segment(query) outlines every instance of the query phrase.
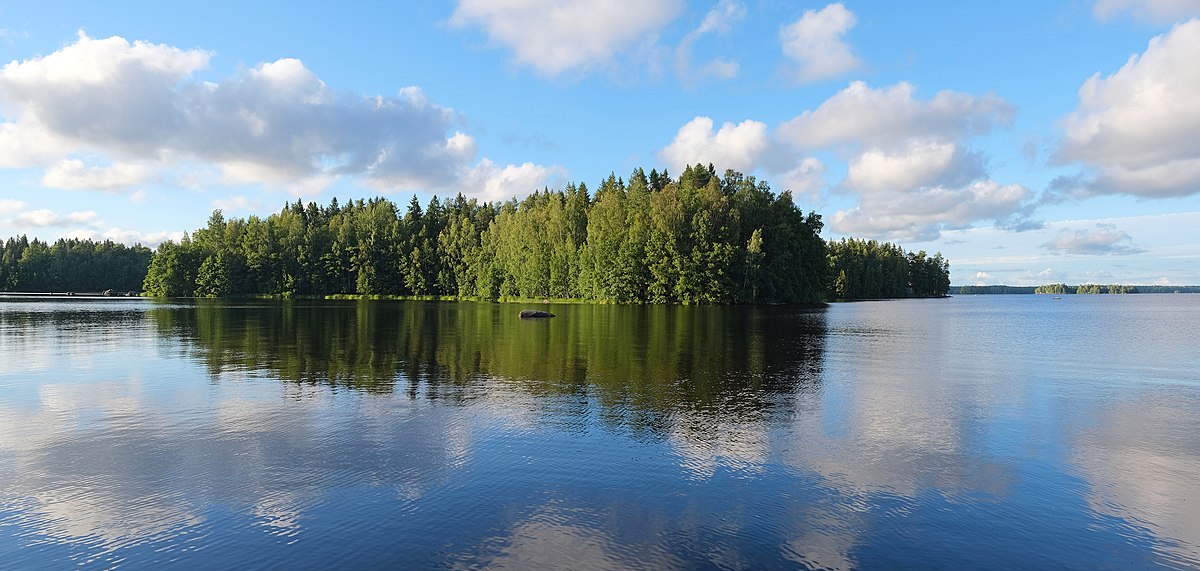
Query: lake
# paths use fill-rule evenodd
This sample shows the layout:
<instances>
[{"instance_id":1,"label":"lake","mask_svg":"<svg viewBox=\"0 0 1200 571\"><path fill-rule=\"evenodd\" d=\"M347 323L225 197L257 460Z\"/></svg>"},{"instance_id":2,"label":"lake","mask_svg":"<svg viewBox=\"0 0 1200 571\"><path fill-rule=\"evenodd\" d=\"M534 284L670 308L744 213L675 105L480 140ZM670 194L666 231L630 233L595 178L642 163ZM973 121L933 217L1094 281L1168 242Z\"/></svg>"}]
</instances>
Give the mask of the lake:
<instances>
[{"instance_id":1,"label":"lake","mask_svg":"<svg viewBox=\"0 0 1200 571\"><path fill-rule=\"evenodd\" d=\"M1200 294L1199 295L983 296L839 304L827 308L552 305L553 320L519 320L517 305L386 301L181 301L0 298L0 567L20 569L90 567L220 569L243 568L798 568L1085 569L1194 568L1200 565L1200 357L1194 324L1200 323Z\"/></svg>"}]
</instances>

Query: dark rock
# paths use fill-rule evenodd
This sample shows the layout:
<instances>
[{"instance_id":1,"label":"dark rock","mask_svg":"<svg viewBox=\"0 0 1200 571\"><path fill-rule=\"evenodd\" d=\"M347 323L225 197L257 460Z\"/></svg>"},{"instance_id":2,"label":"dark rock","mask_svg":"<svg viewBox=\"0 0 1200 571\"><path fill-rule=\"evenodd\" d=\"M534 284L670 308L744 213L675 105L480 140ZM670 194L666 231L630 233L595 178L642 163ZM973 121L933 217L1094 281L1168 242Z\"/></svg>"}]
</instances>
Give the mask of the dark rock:
<instances>
[{"instance_id":1,"label":"dark rock","mask_svg":"<svg viewBox=\"0 0 1200 571\"><path fill-rule=\"evenodd\" d=\"M556 316L550 312L538 310L527 309L523 310L519 313L519 317L523 319L532 318L550 318Z\"/></svg>"}]
</instances>

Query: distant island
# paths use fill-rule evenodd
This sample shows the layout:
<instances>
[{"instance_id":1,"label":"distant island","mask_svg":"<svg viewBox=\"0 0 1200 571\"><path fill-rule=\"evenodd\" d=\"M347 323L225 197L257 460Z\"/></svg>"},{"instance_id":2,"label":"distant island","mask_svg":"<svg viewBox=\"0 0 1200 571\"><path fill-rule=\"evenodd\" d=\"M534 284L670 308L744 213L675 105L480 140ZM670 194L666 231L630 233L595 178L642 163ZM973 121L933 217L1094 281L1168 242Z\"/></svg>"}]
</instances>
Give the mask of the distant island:
<instances>
[{"instance_id":1,"label":"distant island","mask_svg":"<svg viewBox=\"0 0 1200 571\"><path fill-rule=\"evenodd\" d=\"M5 241L0 266L0 291L43 291L131 289L156 297L391 297L499 300L575 300L591 302L709 304L772 303L803 304L839 300L945 296L949 291L949 262L940 253L908 252L896 244L854 239L827 241L819 236L824 225L819 214L798 209L789 192L774 194L767 183L729 169L720 177L713 166L694 165L674 179L665 171L635 169L627 181L610 174L593 193L582 183L534 192L525 199L485 204L461 195L444 201L435 196L424 208L414 196L404 211L385 197L319 206L298 201L269 216L226 219L220 210L213 212L206 225L177 242L165 241L153 252L146 248L66 239L50 244L21 237Z\"/></svg>"},{"instance_id":2,"label":"distant island","mask_svg":"<svg viewBox=\"0 0 1200 571\"><path fill-rule=\"evenodd\" d=\"M1036 286L978 285L951 286L948 291L952 295L1021 294L1052 294L1056 295L1071 294L1124 294L1147 293L1200 293L1200 286L1137 285L1111 285L1093 284L1071 285L1059 283Z\"/></svg>"}]
</instances>

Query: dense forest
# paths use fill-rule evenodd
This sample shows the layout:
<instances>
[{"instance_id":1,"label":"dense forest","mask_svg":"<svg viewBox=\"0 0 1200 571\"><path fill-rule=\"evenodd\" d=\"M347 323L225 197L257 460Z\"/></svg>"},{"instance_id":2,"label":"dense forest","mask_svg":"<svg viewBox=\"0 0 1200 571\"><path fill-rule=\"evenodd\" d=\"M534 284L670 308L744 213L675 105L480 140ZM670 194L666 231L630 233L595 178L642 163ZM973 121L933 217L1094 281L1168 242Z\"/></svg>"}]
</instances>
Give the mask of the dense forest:
<instances>
[{"instance_id":1,"label":"dense forest","mask_svg":"<svg viewBox=\"0 0 1200 571\"><path fill-rule=\"evenodd\" d=\"M25 236L10 238L0 245L0 291L44 292L57 291L99 292L108 289L124 291L140 291L152 256L152 250L141 246L128 247L111 241L97 242L75 239L62 239L50 244L35 239L31 241Z\"/></svg>"},{"instance_id":2,"label":"dense forest","mask_svg":"<svg viewBox=\"0 0 1200 571\"><path fill-rule=\"evenodd\" d=\"M820 215L801 212L788 193L774 194L766 183L729 170L720 178L711 167L688 167L677 181L655 171L634 170L628 183L611 175L591 194L585 184L568 184L564 190L535 192L523 200L490 205L460 196L444 202L435 197L424 209L414 197L405 211L383 198L320 207L298 202L267 218L230 219L214 213L207 225L179 243L163 243L150 266L143 289L153 296L300 295L356 294L361 295L447 296L463 298L570 298L597 301L669 303L812 303L824 299L827 257Z\"/></svg>"},{"instance_id":3,"label":"dense forest","mask_svg":"<svg viewBox=\"0 0 1200 571\"><path fill-rule=\"evenodd\" d=\"M500 203L481 203L460 194L452 200L433 199L424 207L414 196L405 210L385 198L321 205L297 202L270 216L228 219L214 211L206 226L177 242L163 242L152 257L140 246L130 250L145 253L141 288L147 295L167 297L280 296L434 296L467 299L575 299L606 302L661 303L814 303L829 299L858 299L945 295L949 287L948 263L940 254L908 253L894 244L850 239L827 243L821 236L821 216L798 209L789 192L774 194L767 183L729 169L719 176L713 166L695 165L674 180L668 173L635 169L627 181L612 174L592 192L583 182ZM40 281L0 282L9 291L88 289L61 287L55 273Z\"/></svg>"},{"instance_id":4,"label":"dense forest","mask_svg":"<svg viewBox=\"0 0 1200 571\"><path fill-rule=\"evenodd\" d=\"M942 296L947 294L949 289L949 262L939 253L929 257L923 250L917 253L907 253L895 244L849 238L828 242L831 280L829 294L832 299L874 299Z\"/></svg>"}]
</instances>

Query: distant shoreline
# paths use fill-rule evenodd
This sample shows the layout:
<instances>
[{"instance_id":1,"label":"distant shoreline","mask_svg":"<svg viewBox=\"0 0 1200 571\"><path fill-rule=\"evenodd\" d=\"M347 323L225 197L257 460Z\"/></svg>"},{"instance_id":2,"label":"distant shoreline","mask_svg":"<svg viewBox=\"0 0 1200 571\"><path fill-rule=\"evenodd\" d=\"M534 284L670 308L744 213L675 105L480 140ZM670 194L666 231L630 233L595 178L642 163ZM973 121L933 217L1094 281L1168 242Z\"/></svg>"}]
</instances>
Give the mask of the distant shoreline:
<instances>
[{"instance_id":1,"label":"distant shoreline","mask_svg":"<svg viewBox=\"0 0 1200 571\"><path fill-rule=\"evenodd\" d=\"M1110 292L1096 289L1115 287L1111 285L1091 284L1070 285L1062 284L1051 284L1039 286L1019 286L997 285L978 286L972 285L951 285L949 289L950 295L1054 295L1096 295L1161 294L1188 293L1200 293L1200 285L1180 286L1146 285L1119 285L1126 291ZM1036 291L1040 288L1048 288L1054 285L1061 285L1059 289L1051 291ZM1083 289L1088 291L1078 291Z\"/></svg>"}]
</instances>

